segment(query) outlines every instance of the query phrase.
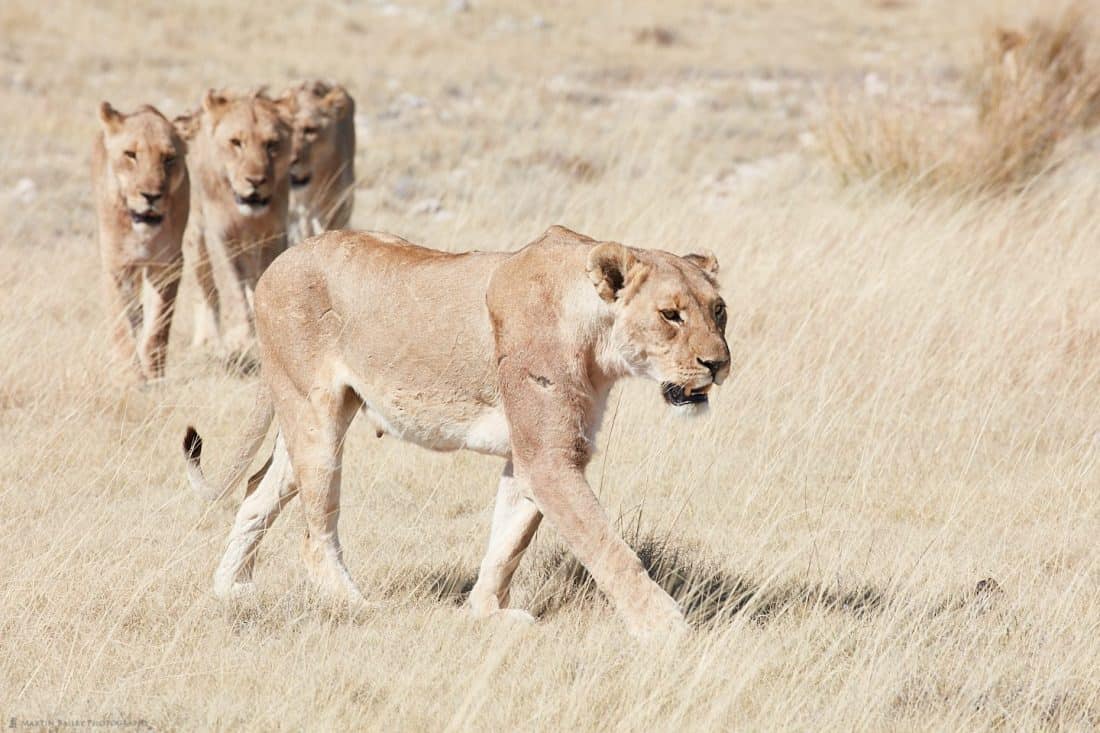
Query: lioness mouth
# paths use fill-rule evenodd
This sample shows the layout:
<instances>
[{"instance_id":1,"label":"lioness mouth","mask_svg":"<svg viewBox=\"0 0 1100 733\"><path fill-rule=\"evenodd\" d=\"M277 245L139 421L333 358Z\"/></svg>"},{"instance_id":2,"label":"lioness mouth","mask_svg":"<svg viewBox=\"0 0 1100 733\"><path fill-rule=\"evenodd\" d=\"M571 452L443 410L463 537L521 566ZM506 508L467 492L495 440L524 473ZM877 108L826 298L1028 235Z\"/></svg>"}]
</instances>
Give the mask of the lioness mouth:
<instances>
[{"instance_id":1,"label":"lioness mouth","mask_svg":"<svg viewBox=\"0 0 1100 733\"><path fill-rule=\"evenodd\" d=\"M704 404L708 402L708 394L711 384L697 389L689 391L682 385L670 383L663 383L661 389L665 401L674 406L681 406L691 404Z\"/></svg>"},{"instance_id":2,"label":"lioness mouth","mask_svg":"<svg viewBox=\"0 0 1100 733\"><path fill-rule=\"evenodd\" d=\"M246 197L243 197L238 194L235 194L235 199L238 204L248 206L254 208L262 208L267 206L270 203L271 197L263 197L258 193L253 193Z\"/></svg>"},{"instance_id":3,"label":"lioness mouth","mask_svg":"<svg viewBox=\"0 0 1100 733\"><path fill-rule=\"evenodd\" d=\"M298 188L308 185L311 180L311 174L307 174L302 176L296 176L291 173L290 178L291 187Z\"/></svg>"},{"instance_id":4,"label":"lioness mouth","mask_svg":"<svg viewBox=\"0 0 1100 733\"><path fill-rule=\"evenodd\" d=\"M153 226L160 224L164 218L163 215L152 211L140 212L131 211L129 212L132 223L139 224L143 224Z\"/></svg>"}]
</instances>

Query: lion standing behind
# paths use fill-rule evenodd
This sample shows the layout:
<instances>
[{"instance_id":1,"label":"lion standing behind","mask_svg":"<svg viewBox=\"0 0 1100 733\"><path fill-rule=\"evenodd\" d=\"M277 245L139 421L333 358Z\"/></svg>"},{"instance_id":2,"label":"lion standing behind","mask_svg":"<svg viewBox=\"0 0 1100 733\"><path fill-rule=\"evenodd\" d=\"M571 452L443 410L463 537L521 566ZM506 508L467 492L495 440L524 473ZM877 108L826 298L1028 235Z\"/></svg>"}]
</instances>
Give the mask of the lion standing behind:
<instances>
[{"instance_id":1,"label":"lion standing behind","mask_svg":"<svg viewBox=\"0 0 1100 733\"><path fill-rule=\"evenodd\" d=\"M290 170L290 204L288 224L288 243L293 244L327 230L345 228L350 220L354 201L355 109L354 100L342 86L316 80L302 82L284 92L279 101L291 109L293 114L292 151Z\"/></svg>"}]
</instances>

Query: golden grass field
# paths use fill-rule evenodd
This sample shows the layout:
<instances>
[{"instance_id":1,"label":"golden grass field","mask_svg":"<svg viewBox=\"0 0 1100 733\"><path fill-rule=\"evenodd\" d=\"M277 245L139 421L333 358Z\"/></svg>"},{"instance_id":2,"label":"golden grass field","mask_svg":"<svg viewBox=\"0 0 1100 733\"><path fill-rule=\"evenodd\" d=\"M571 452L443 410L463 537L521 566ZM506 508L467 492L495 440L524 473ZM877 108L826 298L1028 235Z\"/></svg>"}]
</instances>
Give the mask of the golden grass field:
<instances>
[{"instance_id":1,"label":"golden grass field","mask_svg":"<svg viewBox=\"0 0 1100 733\"><path fill-rule=\"evenodd\" d=\"M961 156L950 153L949 184L928 187L916 160L936 166L936 151L908 156L904 135L942 134L944 120L973 120L975 69L997 24L1023 28L1040 5L905 0L553 3L477 0L457 14L444 2L161 3L8 0L0 5L0 665L0 724L26 727L40 720L141 722L163 730L826 730L1100 729L1100 144L1084 126L1058 139L1059 155L1043 175L991 192L958 185ZM651 382L631 382L614 391L588 476L611 514L688 609L697 629L678 645L637 644L545 526L517 573L515 601L541 617L531 628L471 621L460 607L486 541L500 460L469 454L433 454L353 426L346 452L341 533L349 566L369 600L354 611L326 603L308 585L296 553L304 522L293 504L260 551L257 598L225 604L212 597L211 579L235 506L203 507L186 488L179 440L189 422L203 430L213 464L229 459L255 380L229 374L212 355L190 352L192 283L185 282L165 382L148 388L117 386L110 373L88 167L98 101L106 99L125 111L147 101L178 114L211 85L285 84L309 75L341 80L357 99L360 148L354 224L446 249L517 249L555 222L601 238L684 253L702 245L719 254L735 370L703 419L674 417ZM830 117L830 99L871 111L873 124L912 111L907 133L848 171L835 146L879 144ZM879 177L883 158L905 160Z\"/></svg>"}]
</instances>

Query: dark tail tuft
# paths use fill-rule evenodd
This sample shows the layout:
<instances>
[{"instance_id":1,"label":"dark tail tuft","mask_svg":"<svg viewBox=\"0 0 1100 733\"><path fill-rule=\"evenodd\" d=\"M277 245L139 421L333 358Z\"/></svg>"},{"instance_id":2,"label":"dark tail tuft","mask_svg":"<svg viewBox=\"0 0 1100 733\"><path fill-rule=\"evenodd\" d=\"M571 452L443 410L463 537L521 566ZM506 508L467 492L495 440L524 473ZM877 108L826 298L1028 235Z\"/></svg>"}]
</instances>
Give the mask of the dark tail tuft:
<instances>
[{"instance_id":1,"label":"dark tail tuft","mask_svg":"<svg viewBox=\"0 0 1100 733\"><path fill-rule=\"evenodd\" d=\"M185 456L189 462L197 462L201 459L203 440L193 426L188 426L183 443L183 447Z\"/></svg>"}]
</instances>

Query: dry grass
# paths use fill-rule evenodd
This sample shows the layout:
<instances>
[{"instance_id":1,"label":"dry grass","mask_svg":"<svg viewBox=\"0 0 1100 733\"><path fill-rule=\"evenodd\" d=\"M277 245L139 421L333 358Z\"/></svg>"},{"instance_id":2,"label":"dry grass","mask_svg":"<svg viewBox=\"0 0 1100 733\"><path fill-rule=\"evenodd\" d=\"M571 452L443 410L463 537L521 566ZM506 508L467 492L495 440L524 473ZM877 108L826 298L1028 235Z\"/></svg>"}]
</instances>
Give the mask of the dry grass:
<instances>
[{"instance_id":1,"label":"dry grass","mask_svg":"<svg viewBox=\"0 0 1100 733\"><path fill-rule=\"evenodd\" d=\"M831 96L829 113L820 128L822 146L829 161L845 181L872 180L910 189L936 189L953 194L999 193L1020 189L1063 163L1074 151L1081 133L1091 129L1100 118L1100 39L1096 38L1093 17L1082 3L1031 20L1024 31L999 27L988 34L977 69L970 72L975 79L972 104L960 108L943 99L935 100L917 82L886 94L885 98Z\"/></svg>"},{"instance_id":2,"label":"dry grass","mask_svg":"<svg viewBox=\"0 0 1100 733\"><path fill-rule=\"evenodd\" d=\"M818 88L914 70L942 85L945 99L966 99L967 50L979 27L960 29L958 3L700 4L577 5L475 2L468 13L442 13L440 3L217 6L196 0L178 9L70 1L0 5L0 390L0 720L140 718L161 729L959 730L988 728L1089 730L1100 726L1100 306L1096 160L1083 153L1025 189L997 197L911 196L871 183L842 188L799 150ZM341 535L369 606L352 610L324 603L304 581L296 553L304 522L293 505L271 532L258 563L259 598L228 605L211 598L211 575L232 516L199 506L185 488L178 442L188 421L203 428L212 462L229 455L254 383L185 348L191 326L186 306L173 338L168 380L150 389L120 389L109 379L86 168L96 102L105 97L125 109L146 100L180 111L208 84L283 83L306 74L343 79L357 96L362 146L354 223L449 249L515 249L553 222L643 246L715 249L722 264L736 369L704 420L670 417L652 383L629 383L614 393L589 478L655 575L686 604L697 630L670 648L636 645L547 526L517 573L516 602L541 614L531 629L472 622L457 605L472 581L487 532L498 461L477 455L434 455L352 426L346 456ZM670 28L676 44L636 42L638 28Z\"/></svg>"}]
</instances>

